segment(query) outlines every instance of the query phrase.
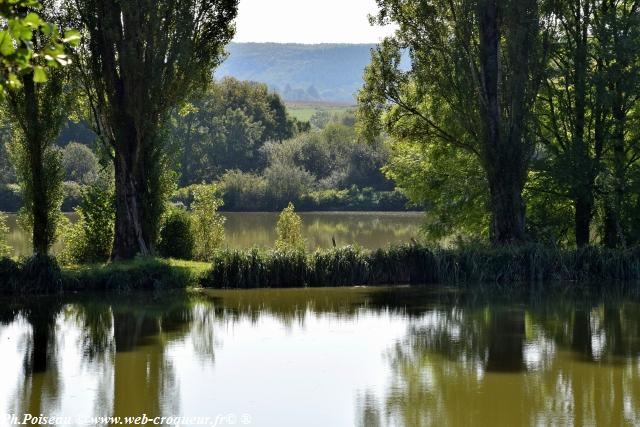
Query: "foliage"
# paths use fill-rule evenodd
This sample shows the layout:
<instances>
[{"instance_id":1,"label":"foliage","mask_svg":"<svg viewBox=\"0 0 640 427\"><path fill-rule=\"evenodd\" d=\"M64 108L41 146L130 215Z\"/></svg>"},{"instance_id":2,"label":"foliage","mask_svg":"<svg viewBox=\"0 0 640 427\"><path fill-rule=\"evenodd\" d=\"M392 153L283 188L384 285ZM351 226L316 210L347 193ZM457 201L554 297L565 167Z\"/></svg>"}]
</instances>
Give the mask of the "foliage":
<instances>
[{"instance_id":1,"label":"foliage","mask_svg":"<svg viewBox=\"0 0 640 427\"><path fill-rule=\"evenodd\" d=\"M19 213L18 221L22 229L32 236L32 243L39 246L37 251L46 254L61 232L62 216L60 209L64 198L63 177L63 172L60 152L51 146L46 147L42 152L41 175L34 177L34 170L32 166L33 157L38 155L30 149L28 144L22 136L16 136L10 147L12 162L16 168L23 205ZM36 224L36 214L38 219L39 231L33 231ZM39 239L40 243L36 243L33 239Z\"/></svg>"},{"instance_id":2,"label":"foliage","mask_svg":"<svg viewBox=\"0 0 640 427\"><path fill-rule=\"evenodd\" d=\"M173 114L171 135L174 145L178 145L181 158L180 162L181 182L183 186L204 181L208 182L220 177L226 170L241 170L247 172L261 168L260 148L268 141L279 141L290 138L296 134L298 123L288 115L284 104L280 98L268 90L266 85L247 81L239 81L232 78L227 78L211 83L205 90L194 95L189 101Z\"/></svg>"},{"instance_id":3,"label":"foliage","mask_svg":"<svg viewBox=\"0 0 640 427\"><path fill-rule=\"evenodd\" d=\"M16 89L22 86L19 76L32 73L36 81L41 83L47 81L47 68L55 68L68 65L70 61L65 47L78 45L79 39L79 32L72 30L66 31L63 37L57 26L45 22L36 12L41 8L41 4L36 0L11 0L0 2L0 17L3 21L0 30L0 96L5 97L7 88ZM36 41L40 38L45 38L47 42L41 43Z\"/></svg>"},{"instance_id":4,"label":"foliage","mask_svg":"<svg viewBox=\"0 0 640 427\"><path fill-rule=\"evenodd\" d=\"M19 263L10 258L6 257L0 257L0 294L7 293L12 293L16 290L19 279Z\"/></svg>"},{"instance_id":5,"label":"foliage","mask_svg":"<svg viewBox=\"0 0 640 427\"><path fill-rule=\"evenodd\" d=\"M75 210L77 217L76 223L67 225L64 234L64 248L61 258L65 263L72 264L91 262L102 262L109 259L114 237L114 229L115 219L113 177L107 172L102 172L100 178L82 191L82 199L79 206Z\"/></svg>"},{"instance_id":6,"label":"foliage","mask_svg":"<svg viewBox=\"0 0 640 427\"><path fill-rule=\"evenodd\" d=\"M63 154L62 161L65 172L65 180L75 182L84 185L92 184L97 178L99 171L98 159L91 149L85 145L74 142L70 142L63 150Z\"/></svg>"},{"instance_id":7,"label":"foliage","mask_svg":"<svg viewBox=\"0 0 640 427\"><path fill-rule=\"evenodd\" d=\"M193 186L193 202L191 205L192 213L193 229L195 241L195 249L194 254L196 259L201 260L210 260L215 250L221 246L224 240L224 226L225 218L217 212L224 202L218 195L218 188L213 184L209 185L203 185Z\"/></svg>"},{"instance_id":8,"label":"foliage","mask_svg":"<svg viewBox=\"0 0 640 427\"><path fill-rule=\"evenodd\" d=\"M474 156L485 174L491 215L490 236L494 243L505 244L524 241L525 213L522 195L530 160L535 148L530 122L533 105L547 61L546 46L548 32L544 25L551 16L540 0L494 2L490 1L460 0L407 1L379 0L380 11L374 22L381 24L395 23L398 27L394 35L386 39L372 54L372 61L365 73L365 85L359 96L359 115L361 134L370 140L384 131L397 141L445 146ZM407 72L401 69L403 51L408 51L412 61L411 67Z\"/></svg>"},{"instance_id":9,"label":"foliage","mask_svg":"<svg viewBox=\"0 0 640 427\"><path fill-rule=\"evenodd\" d=\"M266 209L267 203L266 198L268 181L262 176L251 173L245 173L239 170L231 170L226 172L221 178L219 182L219 188L224 200L224 206L226 210L233 211L256 210Z\"/></svg>"},{"instance_id":10,"label":"foliage","mask_svg":"<svg viewBox=\"0 0 640 427\"><path fill-rule=\"evenodd\" d=\"M6 215L2 212L0 212L0 259L6 257L10 256L12 249L8 244L7 240L9 231L7 224L7 219Z\"/></svg>"},{"instance_id":11,"label":"foliage","mask_svg":"<svg viewBox=\"0 0 640 427\"><path fill-rule=\"evenodd\" d=\"M270 210L277 210L283 208L290 202L294 200L298 200L304 193L311 189L313 182L313 176L305 170L299 167L288 165L284 163L276 163L271 165L265 170L264 175L267 186L266 193L267 199L271 203Z\"/></svg>"},{"instance_id":12,"label":"foliage","mask_svg":"<svg viewBox=\"0 0 640 427\"><path fill-rule=\"evenodd\" d=\"M224 46L232 39L235 29L233 23L237 13L238 0L188 0L180 2L147 0L132 2L115 2L108 0L80 0L75 3L87 34L85 50L88 54L81 64L93 116L93 128L102 130L100 136L114 150L116 205L116 229L113 251L114 259L130 259L139 254L151 255L157 240L161 215L169 194L165 171L170 170L168 119L173 111L185 102L192 93L211 80L212 72L224 58Z\"/></svg>"},{"instance_id":13,"label":"foliage","mask_svg":"<svg viewBox=\"0 0 640 427\"><path fill-rule=\"evenodd\" d=\"M413 205L425 209L427 218L424 228L427 238L438 239L455 235L488 238L489 230L488 199L486 179L481 167L475 157L465 152L441 145L425 145L418 142L404 141L392 139L390 143L391 151L389 162L383 169L389 178L393 179L401 192L406 195Z\"/></svg>"},{"instance_id":14,"label":"foliage","mask_svg":"<svg viewBox=\"0 0 640 427\"><path fill-rule=\"evenodd\" d=\"M36 294L55 293L62 291L62 272L55 258L42 254L36 254L20 262L19 270L19 279L17 291L20 293Z\"/></svg>"},{"instance_id":15,"label":"foliage","mask_svg":"<svg viewBox=\"0 0 640 427\"><path fill-rule=\"evenodd\" d=\"M290 202L287 207L280 213L276 229L278 237L275 243L275 249L282 251L292 250L295 251L304 251L305 243L302 233L302 221L299 215L295 214L295 206Z\"/></svg>"},{"instance_id":16,"label":"foliage","mask_svg":"<svg viewBox=\"0 0 640 427\"><path fill-rule=\"evenodd\" d=\"M188 260L194 258L195 240L191 217L187 211L178 207L174 207L168 211L164 219L160 234L160 242L158 248L160 255L166 258L183 259Z\"/></svg>"},{"instance_id":17,"label":"foliage","mask_svg":"<svg viewBox=\"0 0 640 427\"><path fill-rule=\"evenodd\" d=\"M130 291L184 288L198 285L204 267L195 263L169 261L146 257L148 258L139 258L129 261L115 263L86 265L74 267L63 271L63 285L65 291Z\"/></svg>"}]
</instances>

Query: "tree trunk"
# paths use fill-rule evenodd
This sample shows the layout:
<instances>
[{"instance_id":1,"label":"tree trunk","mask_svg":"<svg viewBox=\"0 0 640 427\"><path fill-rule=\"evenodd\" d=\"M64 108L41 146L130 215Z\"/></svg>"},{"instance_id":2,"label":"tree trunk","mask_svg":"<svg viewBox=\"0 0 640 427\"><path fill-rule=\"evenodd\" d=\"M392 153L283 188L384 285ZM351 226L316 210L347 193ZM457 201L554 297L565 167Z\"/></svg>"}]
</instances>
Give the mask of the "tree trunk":
<instances>
[{"instance_id":1,"label":"tree trunk","mask_svg":"<svg viewBox=\"0 0 640 427\"><path fill-rule=\"evenodd\" d=\"M25 115L27 125L24 137L29 148L28 152L33 195L31 213L33 218L32 231L32 242L34 254L48 255L50 229L48 211L48 193L46 179L44 171L44 145L41 139L37 97L35 83L31 74L24 77Z\"/></svg>"},{"instance_id":2,"label":"tree trunk","mask_svg":"<svg viewBox=\"0 0 640 427\"><path fill-rule=\"evenodd\" d=\"M500 38L501 40L499 2L495 0L484 0L480 5L480 61L482 72L482 99L480 105L483 122L483 161L489 184L492 219L490 232L492 242L497 245L518 243L524 241L525 211L522 195L527 166L527 161L522 139L522 131L525 119L524 110L520 104L525 98L525 83L528 76L526 58L518 58L517 65L519 69L510 84L515 99L508 125L505 125L501 105L504 100L501 96Z\"/></svg>"},{"instance_id":3,"label":"tree trunk","mask_svg":"<svg viewBox=\"0 0 640 427\"><path fill-rule=\"evenodd\" d=\"M115 235L112 256L114 260L132 259L139 254L147 257L152 254L152 244L144 228L144 205L143 201L146 190L146 184L142 166L134 154L135 148L131 150L121 150L116 153L115 160L115 200L116 204L115 227Z\"/></svg>"},{"instance_id":4,"label":"tree trunk","mask_svg":"<svg viewBox=\"0 0 640 427\"><path fill-rule=\"evenodd\" d=\"M575 215L575 229L576 245L579 247L583 247L589 245L590 241L590 231L593 209L593 200L588 197L579 197L574 201Z\"/></svg>"},{"instance_id":5,"label":"tree trunk","mask_svg":"<svg viewBox=\"0 0 640 427\"><path fill-rule=\"evenodd\" d=\"M492 243L496 245L515 244L524 241L525 237L525 206L522 197L522 191L523 187L520 181L515 179L511 180L503 178L499 176L489 180L490 192L491 210L492 216L490 234Z\"/></svg>"}]
</instances>

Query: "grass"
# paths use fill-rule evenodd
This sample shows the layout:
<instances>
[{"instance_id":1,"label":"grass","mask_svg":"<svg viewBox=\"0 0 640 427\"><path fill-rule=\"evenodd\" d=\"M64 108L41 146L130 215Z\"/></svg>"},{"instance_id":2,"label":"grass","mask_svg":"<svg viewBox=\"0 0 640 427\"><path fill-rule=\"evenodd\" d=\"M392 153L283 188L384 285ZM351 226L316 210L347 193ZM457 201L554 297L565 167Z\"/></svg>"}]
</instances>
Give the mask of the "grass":
<instances>
[{"instance_id":1,"label":"grass","mask_svg":"<svg viewBox=\"0 0 640 427\"><path fill-rule=\"evenodd\" d=\"M215 255L211 270L206 273L202 280L204 287L227 289L294 287L415 284L537 284L553 282L602 283L613 281L640 281L640 248L624 250L610 250L602 248L590 248L571 250L545 247L540 245L496 248L481 246L454 250L435 249L419 245L403 245L372 251L349 247L306 253L255 249L247 251L222 250Z\"/></svg>"},{"instance_id":2,"label":"grass","mask_svg":"<svg viewBox=\"0 0 640 427\"><path fill-rule=\"evenodd\" d=\"M60 268L51 257L47 262L40 261L34 262L31 257L21 261L17 261L5 258L0 260L0 292L9 293L39 294L60 292L105 291L126 291L168 289L199 287L202 276L210 269L210 264L198 262L155 258L140 258L129 261L101 264L91 264L67 266Z\"/></svg>"},{"instance_id":3,"label":"grass","mask_svg":"<svg viewBox=\"0 0 640 427\"><path fill-rule=\"evenodd\" d=\"M224 289L329 287L367 285L371 286L409 284L471 284L476 287L505 289L505 285L523 290L532 285L569 282L596 287L612 282L640 282L640 248L617 250L594 247L579 249L562 249L533 245L498 248L479 246L456 249L442 249L419 245L403 245L372 251L354 247L335 248L310 253L299 251L253 249L247 250L220 250L215 252L212 263L147 258L115 263L71 266L60 269L55 261L48 259L28 259L20 261L0 258L0 292L29 294L90 291L126 291L202 287Z\"/></svg>"}]
</instances>

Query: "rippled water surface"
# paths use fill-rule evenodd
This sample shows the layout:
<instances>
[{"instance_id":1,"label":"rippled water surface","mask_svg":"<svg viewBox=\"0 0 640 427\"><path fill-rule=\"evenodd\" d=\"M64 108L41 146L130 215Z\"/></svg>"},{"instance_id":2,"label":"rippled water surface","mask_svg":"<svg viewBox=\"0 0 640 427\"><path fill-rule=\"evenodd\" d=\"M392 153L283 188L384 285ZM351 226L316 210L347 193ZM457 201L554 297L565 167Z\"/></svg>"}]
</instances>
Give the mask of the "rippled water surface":
<instances>
[{"instance_id":1,"label":"rippled water surface","mask_svg":"<svg viewBox=\"0 0 640 427\"><path fill-rule=\"evenodd\" d=\"M150 416L219 417L219 425L284 426L399 426L638 425L640 418L640 311L637 293L613 292L602 295L558 295L496 299L474 293L428 288L339 289L183 292L116 296L101 295L0 301L0 414L34 414L67 417L77 423L91 416Z\"/></svg>"}]
</instances>

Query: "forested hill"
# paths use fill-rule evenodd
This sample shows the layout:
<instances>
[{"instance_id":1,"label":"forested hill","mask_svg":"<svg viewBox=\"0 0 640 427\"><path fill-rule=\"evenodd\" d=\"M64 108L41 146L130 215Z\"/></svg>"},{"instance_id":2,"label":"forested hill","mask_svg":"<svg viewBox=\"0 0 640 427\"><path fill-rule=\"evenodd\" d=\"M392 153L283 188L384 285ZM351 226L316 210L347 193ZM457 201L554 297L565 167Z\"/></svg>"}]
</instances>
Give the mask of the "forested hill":
<instances>
[{"instance_id":1,"label":"forested hill","mask_svg":"<svg viewBox=\"0 0 640 427\"><path fill-rule=\"evenodd\" d=\"M288 101L318 101L348 103L355 103L355 94L362 85L364 69L370 61L370 51L376 45L370 44L319 44L315 45L264 43L233 43L228 46L229 56L216 73L216 77L232 76L241 80L250 80L265 83Z\"/></svg>"}]
</instances>

